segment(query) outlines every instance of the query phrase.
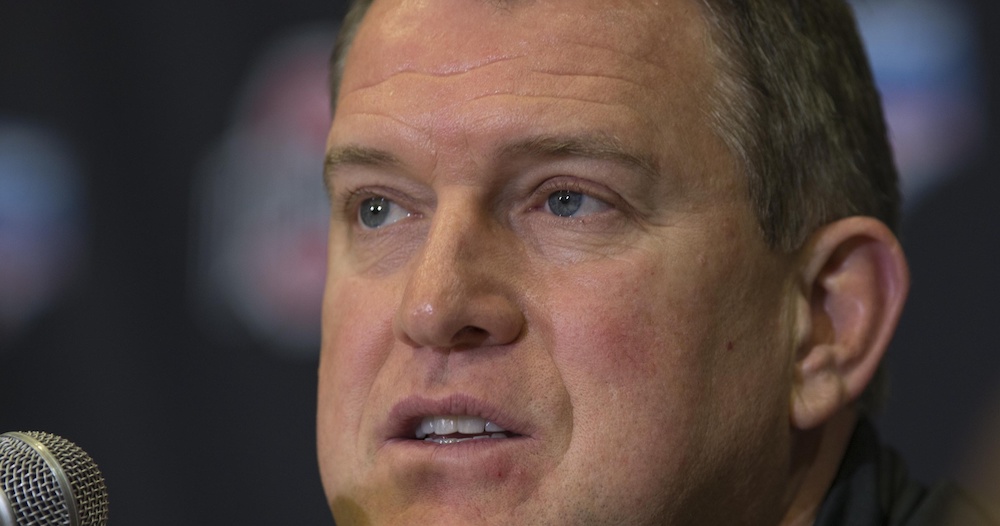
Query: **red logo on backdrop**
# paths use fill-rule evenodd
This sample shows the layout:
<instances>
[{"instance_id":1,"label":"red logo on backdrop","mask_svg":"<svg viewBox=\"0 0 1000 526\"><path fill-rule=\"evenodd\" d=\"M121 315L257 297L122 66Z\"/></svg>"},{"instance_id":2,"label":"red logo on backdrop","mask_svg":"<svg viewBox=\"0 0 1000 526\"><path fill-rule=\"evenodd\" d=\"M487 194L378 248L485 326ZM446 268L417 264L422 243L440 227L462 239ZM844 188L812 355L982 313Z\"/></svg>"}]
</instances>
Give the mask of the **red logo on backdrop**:
<instances>
[{"instance_id":1,"label":"red logo on backdrop","mask_svg":"<svg viewBox=\"0 0 1000 526\"><path fill-rule=\"evenodd\" d=\"M328 202L322 179L324 147L330 121L327 65L335 34L332 30L305 30L280 40L263 55L245 85L231 127L207 160L196 191L199 214L197 221L196 292L199 315L213 332L225 338L251 337L287 357L316 358L319 346L320 310L325 275Z\"/></svg>"}]
</instances>

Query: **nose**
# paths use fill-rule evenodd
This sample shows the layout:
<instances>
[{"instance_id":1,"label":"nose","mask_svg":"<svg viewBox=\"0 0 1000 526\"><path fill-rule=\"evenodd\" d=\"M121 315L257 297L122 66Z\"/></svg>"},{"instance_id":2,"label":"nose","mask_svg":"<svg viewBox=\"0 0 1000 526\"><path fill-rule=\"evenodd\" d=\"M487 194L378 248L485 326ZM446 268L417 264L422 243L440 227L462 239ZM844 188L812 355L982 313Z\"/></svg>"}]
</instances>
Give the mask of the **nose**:
<instances>
[{"instance_id":1,"label":"nose","mask_svg":"<svg viewBox=\"0 0 1000 526\"><path fill-rule=\"evenodd\" d=\"M484 217L460 208L445 209L439 205L423 245L408 268L409 273L402 298L395 317L393 327L396 338L410 346L447 350L457 350L509 344L516 340L523 330L525 321L521 307L517 303L516 267L512 255L512 242L508 232Z\"/></svg>"}]
</instances>

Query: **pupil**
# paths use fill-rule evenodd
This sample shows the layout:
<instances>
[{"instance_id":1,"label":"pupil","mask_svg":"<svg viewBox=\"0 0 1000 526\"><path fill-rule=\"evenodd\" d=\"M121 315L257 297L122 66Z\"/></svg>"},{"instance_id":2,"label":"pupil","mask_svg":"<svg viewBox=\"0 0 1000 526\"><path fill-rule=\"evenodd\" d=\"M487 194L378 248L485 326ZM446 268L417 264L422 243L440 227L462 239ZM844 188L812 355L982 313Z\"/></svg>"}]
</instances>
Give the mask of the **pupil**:
<instances>
[{"instance_id":1,"label":"pupil","mask_svg":"<svg viewBox=\"0 0 1000 526\"><path fill-rule=\"evenodd\" d=\"M556 215L562 217L569 217L575 214L581 207L583 195L578 192L574 192L566 190L561 190L550 195L548 202L550 210Z\"/></svg>"},{"instance_id":2,"label":"pupil","mask_svg":"<svg viewBox=\"0 0 1000 526\"><path fill-rule=\"evenodd\" d=\"M390 204L385 198L377 197L367 199L363 202L360 211L360 219L363 224L370 228L375 228L380 226L384 223L385 219L388 215Z\"/></svg>"}]
</instances>

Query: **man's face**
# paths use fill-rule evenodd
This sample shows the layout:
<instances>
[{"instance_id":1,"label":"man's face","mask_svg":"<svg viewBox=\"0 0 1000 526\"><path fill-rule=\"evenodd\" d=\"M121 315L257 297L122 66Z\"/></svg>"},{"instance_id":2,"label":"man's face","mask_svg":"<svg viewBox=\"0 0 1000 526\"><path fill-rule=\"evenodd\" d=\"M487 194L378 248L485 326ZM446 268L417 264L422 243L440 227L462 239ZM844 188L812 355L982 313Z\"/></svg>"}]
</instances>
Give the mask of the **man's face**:
<instances>
[{"instance_id":1,"label":"man's face","mask_svg":"<svg viewBox=\"0 0 1000 526\"><path fill-rule=\"evenodd\" d=\"M711 129L709 92L716 79L708 48L708 29L695 0L614 3L582 0L521 2L379 0L368 13L349 56L329 140L328 176L333 200L318 407L319 460L326 493L339 524L628 524L777 522L774 512L788 499L783 485L789 462L788 404L793 371L790 262L764 246L733 158Z\"/></svg>"}]
</instances>

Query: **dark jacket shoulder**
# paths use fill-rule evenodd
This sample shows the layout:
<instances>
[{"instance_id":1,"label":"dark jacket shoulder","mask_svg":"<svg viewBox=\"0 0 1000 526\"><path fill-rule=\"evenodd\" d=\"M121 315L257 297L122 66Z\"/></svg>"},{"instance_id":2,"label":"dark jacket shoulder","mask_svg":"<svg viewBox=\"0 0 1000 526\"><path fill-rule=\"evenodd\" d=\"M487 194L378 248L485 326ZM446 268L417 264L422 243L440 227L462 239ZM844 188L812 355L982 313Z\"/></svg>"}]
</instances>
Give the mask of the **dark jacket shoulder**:
<instances>
[{"instance_id":1,"label":"dark jacket shoulder","mask_svg":"<svg viewBox=\"0 0 1000 526\"><path fill-rule=\"evenodd\" d=\"M910 477L903 461L893 450L882 445L873 426L863 418L857 426L835 479L817 515L816 526L990 526L998 524L990 519L984 507L954 483L940 484L929 489Z\"/></svg>"}]
</instances>

